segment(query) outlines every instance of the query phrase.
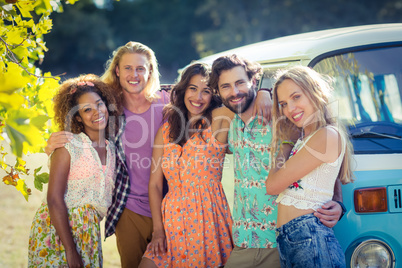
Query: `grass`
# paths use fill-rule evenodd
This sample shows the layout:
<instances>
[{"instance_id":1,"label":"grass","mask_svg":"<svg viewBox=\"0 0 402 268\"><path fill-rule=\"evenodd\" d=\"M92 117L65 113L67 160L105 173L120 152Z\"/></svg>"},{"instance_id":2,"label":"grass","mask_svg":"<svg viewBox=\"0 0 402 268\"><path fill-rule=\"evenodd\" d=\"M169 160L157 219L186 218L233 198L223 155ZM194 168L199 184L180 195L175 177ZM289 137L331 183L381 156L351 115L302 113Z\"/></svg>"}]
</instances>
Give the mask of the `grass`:
<instances>
[{"instance_id":1,"label":"grass","mask_svg":"<svg viewBox=\"0 0 402 268\"><path fill-rule=\"evenodd\" d=\"M0 222L2 226L0 229L0 267L5 268L10 268L27 267L28 244L30 229L32 220L46 193L46 189L42 192L35 189L32 184L32 179L26 179L28 185L32 190L32 194L29 198L29 203L24 198L14 187L5 185L0 180ZM120 260L116 245L115 235L103 242L104 267L109 268L120 267ZM233 173L231 165L224 166L224 176L222 181L230 205L233 201ZM46 168L47 156L43 154L38 154L33 156L28 157L27 165L31 170L45 164L43 171ZM0 179L5 175L4 170L0 170ZM103 234L104 223L102 220L102 238ZM227 162L231 161L233 157L229 156Z\"/></svg>"}]
</instances>

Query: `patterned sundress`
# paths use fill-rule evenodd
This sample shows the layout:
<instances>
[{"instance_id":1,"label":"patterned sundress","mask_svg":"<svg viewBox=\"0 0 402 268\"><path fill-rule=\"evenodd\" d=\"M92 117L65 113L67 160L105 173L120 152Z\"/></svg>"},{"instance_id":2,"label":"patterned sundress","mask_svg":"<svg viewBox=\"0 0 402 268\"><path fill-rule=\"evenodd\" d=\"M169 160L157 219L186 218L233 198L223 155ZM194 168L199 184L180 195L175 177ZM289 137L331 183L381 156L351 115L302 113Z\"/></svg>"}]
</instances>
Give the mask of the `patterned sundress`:
<instances>
[{"instance_id":1,"label":"patterned sundress","mask_svg":"<svg viewBox=\"0 0 402 268\"><path fill-rule=\"evenodd\" d=\"M168 182L169 190L162 202L162 214L167 244L167 250L165 254L154 257L148 249L143 256L153 260L158 267L216 267L223 266L229 257L233 246L231 231L232 220L228 203L221 184L222 170L226 148L213 137L209 128L200 135L195 135L185 143L183 147L177 144L169 143L169 125L165 122L163 129L164 149L162 163L163 172Z\"/></svg>"},{"instance_id":2,"label":"patterned sundress","mask_svg":"<svg viewBox=\"0 0 402 268\"><path fill-rule=\"evenodd\" d=\"M81 256L85 267L102 267L102 259L101 236L100 227L99 223L106 213L111 203L114 186L115 154L113 145L107 142L107 157L106 166L102 166L100 159L89 138L83 133L74 136L73 140L65 146L69 153L71 158L70 165L70 170L67 183L67 189L64 198L67 207L70 226L75 244L78 252ZM66 255L64 247L52 224L47 204L45 199L35 214L31 228L29 242L28 267L67 267Z\"/></svg>"}]
</instances>

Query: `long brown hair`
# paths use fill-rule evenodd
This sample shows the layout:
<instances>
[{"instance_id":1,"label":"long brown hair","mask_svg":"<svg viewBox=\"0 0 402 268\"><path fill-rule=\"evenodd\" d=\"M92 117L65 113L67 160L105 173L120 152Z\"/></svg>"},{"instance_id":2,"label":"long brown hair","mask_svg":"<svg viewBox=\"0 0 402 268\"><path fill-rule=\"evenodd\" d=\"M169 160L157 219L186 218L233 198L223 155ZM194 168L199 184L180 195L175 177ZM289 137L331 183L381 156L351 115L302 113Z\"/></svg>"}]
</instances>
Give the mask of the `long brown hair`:
<instances>
[{"instance_id":1,"label":"long brown hair","mask_svg":"<svg viewBox=\"0 0 402 268\"><path fill-rule=\"evenodd\" d=\"M178 144L182 145L186 142L188 137L187 132L189 123L188 110L185 105L184 98L187 88L192 77L198 74L208 80L210 74L210 70L209 66L203 63L194 63L189 66L183 71L177 84L173 88L171 94L171 101L163 110L164 119L167 119L170 127L170 140ZM202 116L196 120L192 126L195 129L202 131L206 129L211 124L212 118L212 110L221 105L221 101L218 95L213 92L211 102L208 107L204 112Z\"/></svg>"}]
</instances>

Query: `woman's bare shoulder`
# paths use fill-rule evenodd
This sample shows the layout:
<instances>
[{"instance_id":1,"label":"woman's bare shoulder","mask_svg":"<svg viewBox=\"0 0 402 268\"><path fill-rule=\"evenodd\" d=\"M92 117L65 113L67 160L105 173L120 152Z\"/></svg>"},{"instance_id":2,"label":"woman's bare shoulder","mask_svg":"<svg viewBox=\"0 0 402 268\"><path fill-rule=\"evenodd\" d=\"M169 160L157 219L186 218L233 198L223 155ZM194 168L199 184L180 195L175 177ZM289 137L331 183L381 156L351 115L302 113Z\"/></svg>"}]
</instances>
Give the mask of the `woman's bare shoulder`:
<instances>
[{"instance_id":1,"label":"woman's bare shoulder","mask_svg":"<svg viewBox=\"0 0 402 268\"><path fill-rule=\"evenodd\" d=\"M324 162L333 162L338 156L341 150L341 137L339 132L335 128L329 127L325 127L318 130L309 140L306 145L310 153L314 152L318 155L320 155L320 159Z\"/></svg>"}]
</instances>

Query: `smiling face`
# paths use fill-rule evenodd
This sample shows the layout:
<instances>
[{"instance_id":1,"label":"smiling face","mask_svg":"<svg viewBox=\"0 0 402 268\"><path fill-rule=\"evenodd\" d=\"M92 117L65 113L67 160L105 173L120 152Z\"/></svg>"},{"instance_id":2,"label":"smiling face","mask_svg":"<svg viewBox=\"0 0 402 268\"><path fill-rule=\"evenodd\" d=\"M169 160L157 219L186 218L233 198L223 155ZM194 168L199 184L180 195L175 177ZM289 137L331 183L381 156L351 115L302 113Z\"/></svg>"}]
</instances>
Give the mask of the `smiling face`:
<instances>
[{"instance_id":1,"label":"smiling face","mask_svg":"<svg viewBox=\"0 0 402 268\"><path fill-rule=\"evenodd\" d=\"M76 117L77 121L81 122L84 126L84 130L87 135L91 137L91 133L99 133L99 131L104 131L107 125L109 113L105 104L97 93L93 92L89 92L80 96L78 100L79 113Z\"/></svg>"},{"instance_id":2,"label":"smiling face","mask_svg":"<svg viewBox=\"0 0 402 268\"><path fill-rule=\"evenodd\" d=\"M212 96L212 92L207 85L206 78L199 74L193 76L190 80L185 92L184 98L184 102L186 107L188 111L188 117L190 118L194 116L201 115L207 109L211 102Z\"/></svg>"},{"instance_id":3,"label":"smiling face","mask_svg":"<svg viewBox=\"0 0 402 268\"><path fill-rule=\"evenodd\" d=\"M298 127L304 129L306 135L310 134L311 130L313 126L314 120L316 116L314 107L313 107L312 103L308 97L304 92L295 82L290 79L285 79L282 83L278 85L277 90L278 102L282 110L282 113L293 123Z\"/></svg>"},{"instance_id":4,"label":"smiling face","mask_svg":"<svg viewBox=\"0 0 402 268\"><path fill-rule=\"evenodd\" d=\"M228 108L235 113L240 114L246 112L250 107L255 97L255 93L254 86L253 82L249 79L245 70L242 66L237 66L231 69L222 71L219 77L218 86L219 91L223 104Z\"/></svg>"},{"instance_id":5,"label":"smiling face","mask_svg":"<svg viewBox=\"0 0 402 268\"><path fill-rule=\"evenodd\" d=\"M116 74L119 78L120 85L123 89L123 94L137 94L142 92L146 86L148 82L150 74L150 65L146 56L142 54L136 53L125 53L121 58L119 63L116 67Z\"/></svg>"}]
</instances>

